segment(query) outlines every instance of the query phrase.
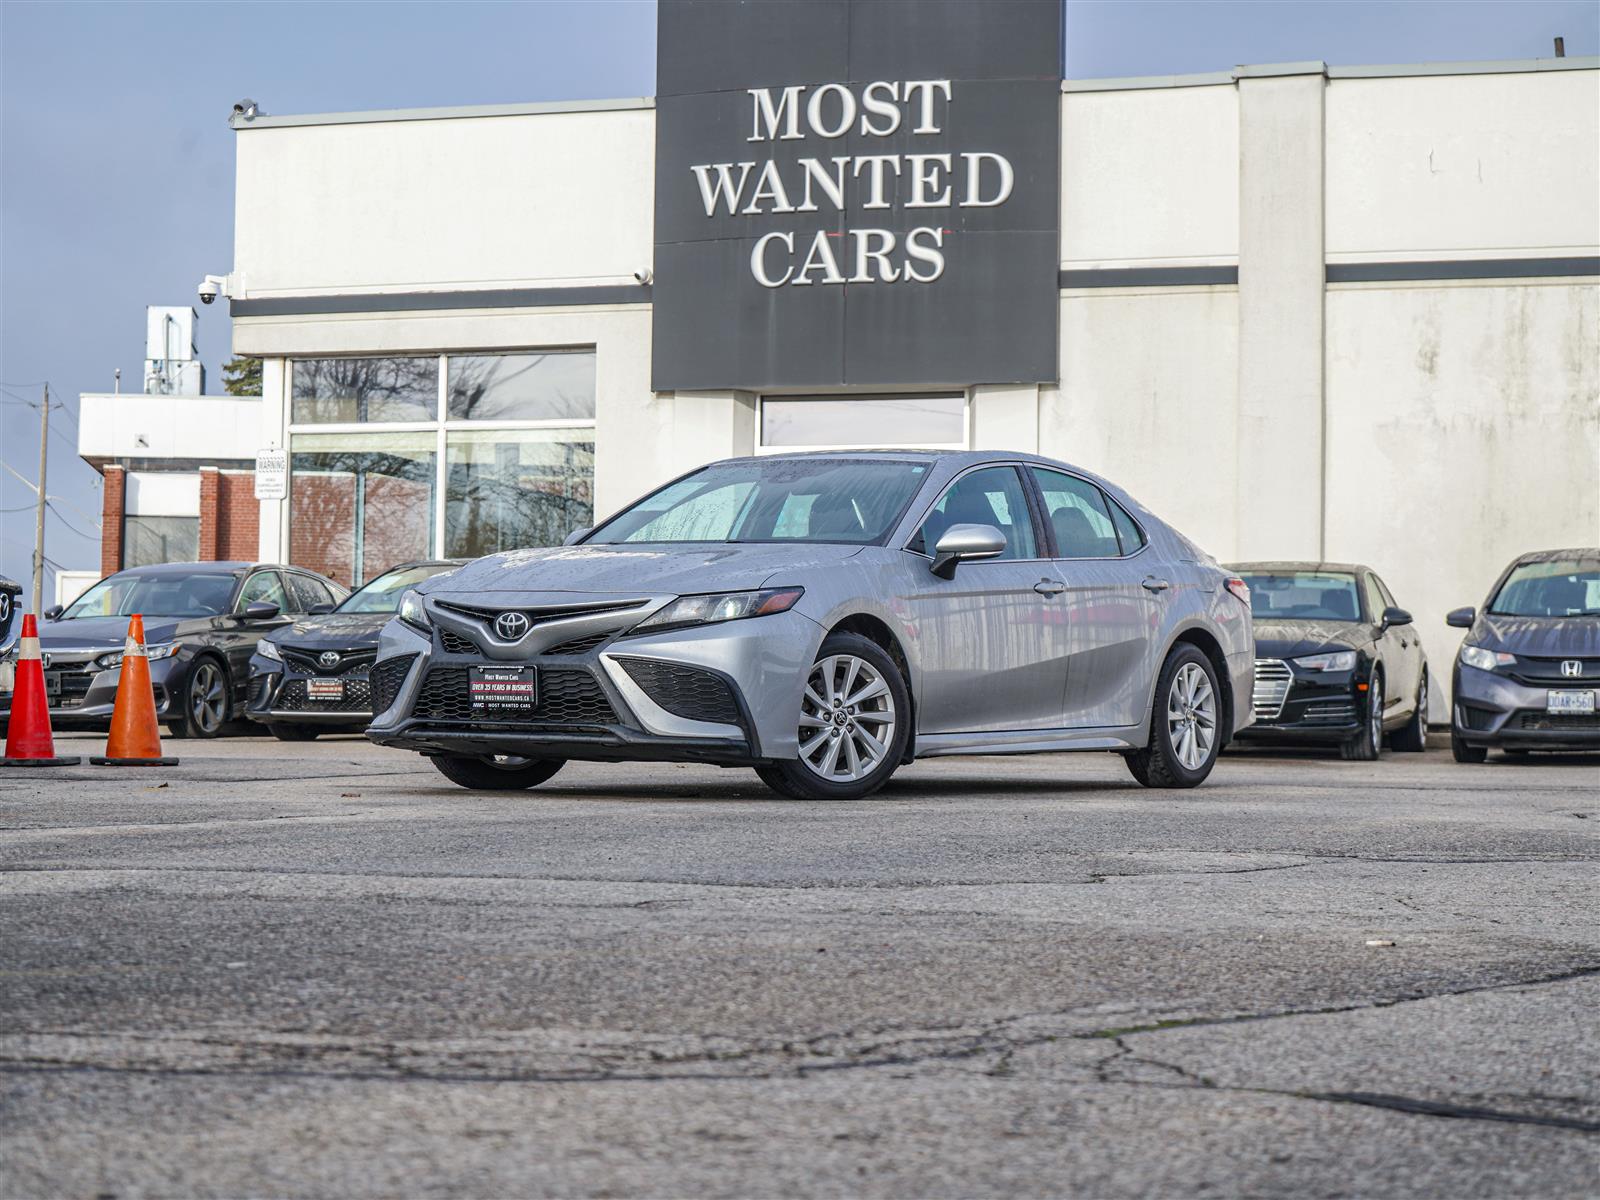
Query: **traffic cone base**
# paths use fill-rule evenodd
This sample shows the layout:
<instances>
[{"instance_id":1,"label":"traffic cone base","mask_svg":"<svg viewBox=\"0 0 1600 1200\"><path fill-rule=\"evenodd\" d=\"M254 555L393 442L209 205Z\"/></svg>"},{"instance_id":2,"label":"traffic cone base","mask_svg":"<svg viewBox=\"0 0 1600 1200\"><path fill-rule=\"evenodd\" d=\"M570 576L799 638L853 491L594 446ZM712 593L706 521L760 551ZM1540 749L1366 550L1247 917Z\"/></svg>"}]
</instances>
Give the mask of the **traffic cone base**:
<instances>
[{"instance_id":1,"label":"traffic cone base","mask_svg":"<svg viewBox=\"0 0 1600 1200\"><path fill-rule=\"evenodd\" d=\"M0 758L0 767L20 767L24 768L66 766L80 765L82 761L81 756L69 756L65 757L37 758Z\"/></svg>"},{"instance_id":2,"label":"traffic cone base","mask_svg":"<svg viewBox=\"0 0 1600 1200\"><path fill-rule=\"evenodd\" d=\"M0 767L43 767L79 765L81 757L55 755L35 614L25 613L22 618L19 660L16 665L15 682L8 716L4 757L0 759Z\"/></svg>"},{"instance_id":3,"label":"traffic cone base","mask_svg":"<svg viewBox=\"0 0 1600 1200\"><path fill-rule=\"evenodd\" d=\"M114 766L160 766L177 765L178 758L162 757L158 723L155 711L154 694L144 642L144 629L141 615L135 613L130 620L105 756L91 757L91 765Z\"/></svg>"}]
</instances>

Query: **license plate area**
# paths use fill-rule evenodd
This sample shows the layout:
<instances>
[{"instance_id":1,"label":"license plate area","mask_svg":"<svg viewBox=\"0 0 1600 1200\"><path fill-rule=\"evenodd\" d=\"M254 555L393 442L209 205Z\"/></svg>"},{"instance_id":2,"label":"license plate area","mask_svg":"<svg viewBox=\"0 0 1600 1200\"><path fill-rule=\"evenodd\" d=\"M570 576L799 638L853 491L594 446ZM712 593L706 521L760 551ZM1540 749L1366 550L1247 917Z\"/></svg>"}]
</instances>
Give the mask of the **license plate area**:
<instances>
[{"instance_id":1,"label":"license plate area","mask_svg":"<svg viewBox=\"0 0 1600 1200\"><path fill-rule=\"evenodd\" d=\"M532 714L538 705L538 681L537 668L533 666L476 666L469 668L468 695L470 707L474 713L502 715Z\"/></svg>"},{"instance_id":2,"label":"license plate area","mask_svg":"<svg viewBox=\"0 0 1600 1200\"><path fill-rule=\"evenodd\" d=\"M313 678L307 680L307 699L316 702L335 702L343 700L345 692L345 682L340 679L319 679Z\"/></svg>"},{"instance_id":3,"label":"license plate area","mask_svg":"<svg viewBox=\"0 0 1600 1200\"><path fill-rule=\"evenodd\" d=\"M1552 713L1590 715L1596 713L1596 693L1592 690L1548 690L1547 695L1547 712Z\"/></svg>"}]
</instances>

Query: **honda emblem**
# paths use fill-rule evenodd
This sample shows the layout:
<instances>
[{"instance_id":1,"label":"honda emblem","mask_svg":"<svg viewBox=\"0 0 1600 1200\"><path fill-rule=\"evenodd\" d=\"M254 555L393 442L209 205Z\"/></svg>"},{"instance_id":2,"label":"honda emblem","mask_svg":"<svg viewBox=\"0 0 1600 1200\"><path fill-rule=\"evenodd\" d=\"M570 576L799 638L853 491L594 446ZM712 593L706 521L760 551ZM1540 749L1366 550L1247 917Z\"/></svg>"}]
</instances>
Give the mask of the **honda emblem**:
<instances>
[{"instance_id":1,"label":"honda emblem","mask_svg":"<svg viewBox=\"0 0 1600 1200\"><path fill-rule=\"evenodd\" d=\"M1561 665L1561 672L1564 677L1580 677L1583 673L1583 664L1581 660L1564 660Z\"/></svg>"},{"instance_id":2,"label":"honda emblem","mask_svg":"<svg viewBox=\"0 0 1600 1200\"><path fill-rule=\"evenodd\" d=\"M495 632L500 639L507 642L518 642L526 633L530 626L529 618L522 612L508 611L497 615L494 624Z\"/></svg>"}]
</instances>

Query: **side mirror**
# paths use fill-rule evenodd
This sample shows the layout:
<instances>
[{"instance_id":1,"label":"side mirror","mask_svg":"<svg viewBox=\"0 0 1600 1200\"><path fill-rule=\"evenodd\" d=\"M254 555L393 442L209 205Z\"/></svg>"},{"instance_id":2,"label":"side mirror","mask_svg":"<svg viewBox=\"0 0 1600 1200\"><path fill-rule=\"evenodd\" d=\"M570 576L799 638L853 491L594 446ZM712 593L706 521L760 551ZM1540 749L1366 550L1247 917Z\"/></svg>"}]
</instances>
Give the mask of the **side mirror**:
<instances>
[{"instance_id":1,"label":"side mirror","mask_svg":"<svg viewBox=\"0 0 1600 1200\"><path fill-rule=\"evenodd\" d=\"M44 610L43 617L48 620L54 620L59 618L64 611L63 605L54 605Z\"/></svg>"},{"instance_id":2,"label":"side mirror","mask_svg":"<svg viewBox=\"0 0 1600 1200\"><path fill-rule=\"evenodd\" d=\"M336 606L334 604L325 602L311 605L307 610L308 615L325 615L334 611Z\"/></svg>"},{"instance_id":3,"label":"side mirror","mask_svg":"<svg viewBox=\"0 0 1600 1200\"><path fill-rule=\"evenodd\" d=\"M959 562L996 558L1003 552L1007 544L1005 535L994 526L985 524L956 524L947 529L936 543L933 562L930 568L933 574L945 579L952 578Z\"/></svg>"},{"instance_id":4,"label":"side mirror","mask_svg":"<svg viewBox=\"0 0 1600 1200\"><path fill-rule=\"evenodd\" d=\"M594 527L581 527L570 532L563 541L563 546L569 546L578 543L592 531Z\"/></svg>"},{"instance_id":5,"label":"side mirror","mask_svg":"<svg viewBox=\"0 0 1600 1200\"><path fill-rule=\"evenodd\" d=\"M1446 617L1446 622L1448 626L1459 628L1471 628L1476 618L1476 613L1474 607L1462 607L1449 612Z\"/></svg>"},{"instance_id":6,"label":"side mirror","mask_svg":"<svg viewBox=\"0 0 1600 1200\"><path fill-rule=\"evenodd\" d=\"M251 623L275 619L280 613L280 609L277 604L265 601L256 601L247 604L240 618L243 622Z\"/></svg>"},{"instance_id":7,"label":"side mirror","mask_svg":"<svg viewBox=\"0 0 1600 1200\"><path fill-rule=\"evenodd\" d=\"M1409 625L1413 623L1413 618L1411 612L1395 606L1391 606L1384 609L1381 619L1381 624L1383 628Z\"/></svg>"}]
</instances>

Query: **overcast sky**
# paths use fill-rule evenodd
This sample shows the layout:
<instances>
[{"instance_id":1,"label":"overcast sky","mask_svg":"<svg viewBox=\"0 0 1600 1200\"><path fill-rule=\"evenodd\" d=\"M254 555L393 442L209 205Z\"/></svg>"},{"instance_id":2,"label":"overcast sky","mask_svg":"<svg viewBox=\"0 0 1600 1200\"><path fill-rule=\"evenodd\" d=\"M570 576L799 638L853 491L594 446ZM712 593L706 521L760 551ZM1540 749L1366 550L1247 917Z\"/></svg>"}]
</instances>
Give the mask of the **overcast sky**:
<instances>
[{"instance_id":1,"label":"overcast sky","mask_svg":"<svg viewBox=\"0 0 1600 1200\"><path fill-rule=\"evenodd\" d=\"M66 568L98 567L99 475L75 456L79 392L110 391L116 367L133 391L141 385L145 305L193 303L200 276L231 269L234 137L226 123L232 102L248 95L273 114L651 94L654 87L654 5L647 0L519 3L271 3L46 3L0 0L0 463L0 573L28 582L33 537L32 494L5 466L33 480L37 469L39 382L48 380L65 409L53 413L48 492L61 498L49 522L46 557ZM1077 78L1211 71L1239 64L1312 60L1344 64L1550 57L1553 37L1564 35L1569 56L1600 53L1600 5L1591 0L1489 0L1178 2L1167 0L1068 0L1065 74ZM228 356L229 322L221 304L200 310L199 343L211 391L221 391L220 364Z\"/></svg>"}]
</instances>

